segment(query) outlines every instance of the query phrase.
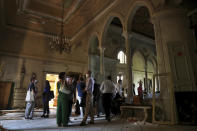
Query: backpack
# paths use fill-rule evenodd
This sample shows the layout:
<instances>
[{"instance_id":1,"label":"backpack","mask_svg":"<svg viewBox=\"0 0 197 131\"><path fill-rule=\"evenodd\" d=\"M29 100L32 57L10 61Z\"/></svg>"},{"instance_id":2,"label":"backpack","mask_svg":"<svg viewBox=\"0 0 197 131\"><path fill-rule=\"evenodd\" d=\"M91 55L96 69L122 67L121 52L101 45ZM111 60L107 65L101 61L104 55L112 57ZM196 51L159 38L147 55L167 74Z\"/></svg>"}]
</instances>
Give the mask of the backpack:
<instances>
[{"instance_id":1,"label":"backpack","mask_svg":"<svg viewBox=\"0 0 197 131\"><path fill-rule=\"evenodd\" d=\"M54 92L53 91L49 91L49 100L53 99L54 97Z\"/></svg>"}]
</instances>

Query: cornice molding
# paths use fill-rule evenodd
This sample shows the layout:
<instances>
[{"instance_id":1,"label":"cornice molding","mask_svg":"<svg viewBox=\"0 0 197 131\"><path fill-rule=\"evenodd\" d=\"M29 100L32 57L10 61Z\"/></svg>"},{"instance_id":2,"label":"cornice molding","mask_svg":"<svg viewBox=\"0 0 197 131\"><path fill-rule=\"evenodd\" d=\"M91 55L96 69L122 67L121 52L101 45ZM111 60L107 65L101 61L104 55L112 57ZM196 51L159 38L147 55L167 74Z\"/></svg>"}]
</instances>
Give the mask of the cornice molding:
<instances>
[{"instance_id":1,"label":"cornice molding","mask_svg":"<svg viewBox=\"0 0 197 131\"><path fill-rule=\"evenodd\" d=\"M26 33L30 33L34 35L42 36L47 37L51 37L52 39L52 35L48 34L49 33L34 30L25 28L23 28L19 26L8 24L6 24L5 28L12 30L13 30Z\"/></svg>"},{"instance_id":2,"label":"cornice molding","mask_svg":"<svg viewBox=\"0 0 197 131\"><path fill-rule=\"evenodd\" d=\"M8 52L0 51L0 55L3 56L8 56L22 58L26 58L34 60L49 62L54 62L63 64L74 65L81 65L85 66L88 64L85 62L80 62L65 60L65 58L56 58L58 57L51 59L50 57L50 59L46 57L37 56L21 53L23 54L12 53Z\"/></svg>"}]
</instances>

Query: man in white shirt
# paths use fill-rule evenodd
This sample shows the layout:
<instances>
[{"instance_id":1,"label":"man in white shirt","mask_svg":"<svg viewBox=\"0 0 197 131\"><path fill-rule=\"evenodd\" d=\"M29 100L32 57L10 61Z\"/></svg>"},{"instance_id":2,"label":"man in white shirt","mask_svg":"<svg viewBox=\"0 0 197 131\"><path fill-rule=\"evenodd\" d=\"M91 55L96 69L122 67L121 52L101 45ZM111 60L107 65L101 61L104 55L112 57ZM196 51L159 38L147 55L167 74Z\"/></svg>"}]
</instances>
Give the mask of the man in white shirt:
<instances>
[{"instance_id":1,"label":"man in white shirt","mask_svg":"<svg viewBox=\"0 0 197 131\"><path fill-rule=\"evenodd\" d=\"M111 109L112 98L115 93L115 86L111 78L111 76L109 76L108 75L107 80L103 81L101 85L100 90L103 95L102 98L103 106L106 116L106 120L111 121L110 117L110 113Z\"/></svg>"},{"instance_id":2,"label":"man in white shirt","mask_svg":"<svg viewBox=\"0 0 197 131\"><path fill-rule=\"evenodd\" d=\"M123 96L122 85L122 81L123 80L119 79L117 84L116 85L116 93L120 95L122 97Z\"/></svg>"}]
</instances>

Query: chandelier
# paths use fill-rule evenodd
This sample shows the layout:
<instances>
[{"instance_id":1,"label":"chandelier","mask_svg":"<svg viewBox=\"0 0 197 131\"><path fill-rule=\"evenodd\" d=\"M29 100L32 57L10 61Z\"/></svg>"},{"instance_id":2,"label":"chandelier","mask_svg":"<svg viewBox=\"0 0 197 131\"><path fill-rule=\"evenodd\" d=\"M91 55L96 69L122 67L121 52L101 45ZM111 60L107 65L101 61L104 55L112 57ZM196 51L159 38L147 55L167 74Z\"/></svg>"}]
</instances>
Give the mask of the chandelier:
<instances>
[{"instance_id":1,"label":"chandelier","mask_svg":"<svg viewBox=\"0 0 197 131\"><path fill-rule=\"evenodd\" d=\"M50 41L49 45L50 43L50 48L60 52L61 55L62 53L63 52L69 53L71 52L71 48L70 39L66 36L64 34L64 19L63 21L64 15L64 0L62 0L62 7L61 22L61 31L59 35L52 35L52 39L51 37Z\"/></svg>"}]
</instances>

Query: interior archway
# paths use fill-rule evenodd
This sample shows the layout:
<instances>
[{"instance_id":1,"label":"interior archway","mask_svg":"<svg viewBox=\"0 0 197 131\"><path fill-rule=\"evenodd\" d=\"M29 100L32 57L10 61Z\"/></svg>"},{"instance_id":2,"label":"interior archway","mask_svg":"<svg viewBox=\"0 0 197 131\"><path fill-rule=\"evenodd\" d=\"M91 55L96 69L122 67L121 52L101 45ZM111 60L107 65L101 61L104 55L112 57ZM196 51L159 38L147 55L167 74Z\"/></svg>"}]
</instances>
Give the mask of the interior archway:
<instances>
[{"instance_id":1,"label":"interior archway","mask_svg":"<svg viewBox=\"0 0 197 131\"><path fill-rule=\"evenodd\" d=\"M130 41L131 43L130 42L132 51L139 50L135 52L132 52L133 55L131 59L132 61L133 82L135 85L135 94L137 94L138 83L140 80L143 81L143 90L145 93L145 94L149 93L149 86L152 87L152 83L150 86L150 84L153 78L153 73L151 72L156 72L156 70L150 62L149 60L148 62L148 57L156 52L155 36L154 27L150 20L150 15L149 10L147 7L143 6L138 6L134 8L134 12L131 13L129 20L130 24L128 26L128 32L131 33L132 37ZM151 70L155 69L154 70L154 71ZM156 53L155 56L156 58Z\"/></svg>"},{"instance_id":2,"label":"interior archway","mask_svg":"<svg viewBox=\"0 0 197 131\"><path fill-rule=\"evenodd\" d=\"M122 25L121 20L117 17L110 17L107 23L106 28L103 33L104 34L104 38L102 38L106 41L103 43L103 47L105 47L105 51L104 55L105 59L104 58L105 72L105 76L111 75L114 81L117 81L117 75L122 75L122 71L119 70L116 65L120 62L117 59L118 52L121 50L124 51L125 49L124 40L125 42L124 37L122 37L123 26ZM126 76L123 76L123 80L124 78Z\"/></svg>"}]
</instances>

